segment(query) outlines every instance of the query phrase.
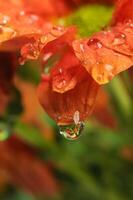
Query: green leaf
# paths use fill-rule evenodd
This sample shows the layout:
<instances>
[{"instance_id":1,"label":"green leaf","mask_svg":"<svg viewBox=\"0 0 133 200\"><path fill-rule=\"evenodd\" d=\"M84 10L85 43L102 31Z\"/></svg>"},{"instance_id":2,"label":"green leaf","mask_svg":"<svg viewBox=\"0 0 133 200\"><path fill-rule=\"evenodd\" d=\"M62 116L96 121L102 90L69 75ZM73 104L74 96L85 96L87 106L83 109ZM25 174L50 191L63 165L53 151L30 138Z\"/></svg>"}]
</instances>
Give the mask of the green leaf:
<instances>
[{"instance_id":1,"label":"green leaf","mask_svg":"<svg viewBox=\"0 0 133 200\"><path fill-rule=\"evenodd\" d=\"M67 17L65 18L59 19L58 23L61 25L69 26L71 25L75 25L77 26L79 30L80 36L89 36L96 32L100 31L103 28L110 22L112 15L113 7L105 5L101 5L93 4L94 5L89 5L81 7L77 10Z\"/></svg>"}]
</instances>

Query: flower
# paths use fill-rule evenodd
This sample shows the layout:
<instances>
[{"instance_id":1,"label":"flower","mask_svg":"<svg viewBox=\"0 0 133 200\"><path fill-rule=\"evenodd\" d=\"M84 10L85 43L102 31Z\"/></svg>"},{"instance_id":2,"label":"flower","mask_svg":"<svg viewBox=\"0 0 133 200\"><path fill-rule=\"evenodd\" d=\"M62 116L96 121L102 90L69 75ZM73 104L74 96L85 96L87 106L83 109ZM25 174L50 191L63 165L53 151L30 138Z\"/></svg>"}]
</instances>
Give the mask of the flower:
<instances>
[{"instance_id":1,"label":"flower","mask_svg":"<svg viewBox=\"0 0 133 200\"><path fill-rule=\"evenodd\" d=\"M29 59L34 60L39 58L42 66L42 78L37 91L38 97L41 104L48 114L60 125L70 124L74 122L73 116L77 110L80 114L80 120L82 121L86 119L92 112L100 85L107 83L115 76L119 73L127 69L133 65L132 56L132 44L133 30L132 21L125 22L121 16L121 20L117 19L121 12L119 11L126 2L126 9L128 10L131 5L129 1L123 1L120 5L118 4L112 21L115 21L114 25L104 31L94 34L90 39L76 39L76 31L75 27L71 27L65 28L61 26L56 26L52 24L52 16L56 17L61 15L59 8L55 13L55 7L60 8L61 4L67 10L71 10L66 2L67 1L57 1L56 6L53 6L49 1L43 2L38 6L36 0L27 2L26 5L24 1L15 1L10 0L9 2L1 2L1 10L0 41L1 42L0 49L2 51L16 51L21 49L21 54L20 63L22 64ZM128 20L131 14L130 11L124 19ZM44 9L46 4L48 5L48 10ZM8 8L13 6L13 10Z\"/></svg>"}]
</instances>

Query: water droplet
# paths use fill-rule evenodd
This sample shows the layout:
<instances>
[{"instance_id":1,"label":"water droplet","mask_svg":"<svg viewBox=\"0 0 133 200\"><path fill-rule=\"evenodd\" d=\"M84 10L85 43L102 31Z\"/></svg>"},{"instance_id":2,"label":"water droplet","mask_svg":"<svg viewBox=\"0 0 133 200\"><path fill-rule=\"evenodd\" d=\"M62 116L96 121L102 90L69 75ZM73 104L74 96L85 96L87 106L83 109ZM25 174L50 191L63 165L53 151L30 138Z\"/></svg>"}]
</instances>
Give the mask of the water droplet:
<instances>
[{"instance_id":1,"label":"water droplet","mask_svg":"<svg viewBox=\"0 0 133 200\"><path fill-rule=\"evenodd\" d=\"M50 33L53 37L57 37L64 32L64 28L60 26L54 26L51 31Z\"/></svg>"},{"instance_id":2,"label":"water droplet","mask_svg":"<svg viewBox=\"0 0 133 200\"><path fill-rule=\"evenodd\" d=\"M63 26L53 26L53 29L59 31L64 31L64 30Z\"/></svg>"},{"instance_id":3,"label":"water droplet","mask_svg":"<svg viewBox=\"0 0 133 200\"><path fill-rule=\"evenodd\" d=\"M107 71L112 71L114 67L110 64L105 64L104 66Z\"/></svg>"},{"instance_id":4,"label":"water droplet","mask_svg":"<svg viewBox=\"0 0 133 200\"><path fill-rule=\"evenodd\" d=\"M44 63L45 62L52 56L52 53L50 52L45 54L44 54L42 59Z\"/></svg>"},{"instance_id":5,"label":"water droplet","mask_svg":"<svg viewBox=\"0 0 133 200\"><path fill-rule=\"evenodd\" d=\"M80 45L80 49L83 53L84 51L84 47L82 43Z\"/></svg>"},{"instance_id":6,"label":"water droplet","mask_svg":"<svg viewBox=\"0 0 133 200\"><path fill-rule=\"evenodd\" d=\"M0 23L1 25L5 25L9 22L10 18L10 17L6 15L1 15L0 13Z\"/></svg>"},{"instance_id":7,"label":"water droplet","mask_svg":"<svg viewBox=\"0 0 133 200\"><path fill-rule=\"evenodd\" d=\"M103 78L102 74L99 74L97 77L97 81L101 82Z\"/></svg>"},{"instance_id":8,"label":"water droplet","mask_svg":"<svg viewBox=\"0 0 133 200\"><path fill-rule=\"evenodd\" d=\"M122 33L119 33L115 35L115 38L113 42L113 45L120 45L124 44L126 39L126 35Z\"/></svg>"},{"instance_id":9,"label":"water droplet","mask_svg":"<svg viewBox=\"0 0 133 200\"><path fill-rule=\"evenodd\" d=\"M30 17L33 21L38 21L39 17L37 15L33 14L31 14Z\"/></svg>"},{"instance_id":10,"label":"water droplet","mask_svg":"<svg viewBox=\"0 0 133 200\"><path fill-rule=\"evenodd\" d=\"M58 84L56 84L56 87L59 89L63 88L66 84L66 80L64 79L60 79L58 82Z\"/></svg>"},{"instance_id":11,"label":"water droplet","mask_svg":"<svg viewBox=\"0 0 133 200\"><path fill-rule=\"evenodd\" d=\"M87 43L87 45L94 49L97 49L102 48L103 45L102 44L97 38L92 38L94 39L90 39Z\"/></svg>"},{"instance_id":12,"label":"water droplet","mask_svg":"<svg viewBox=\"0 0 133 200\"><path fill-rule=\"evenodd\" d=\"M25 11L23 10L21 10L19 14L20 16L24 16L25 15Z\"/></svg>"},{"instance_id":13,"label":"water droplet","mask_svg":"<svg viewBox=\"0 0 133 200\"><path fill-rule=\"evenodd\" d=\"M62 68L59 68L59 72L61 75L63 71Z\"/></svg>"},{"instance_id":14,"label":"water droplet","mask_svg":"<svg viewBox=\"0 0 133 200\"><path fill-rule=\"evenodd\" d=\"M74 140L78 139L81 135L84 127L84 123L82 122L78 122L77 124L73 124L64 126L59 126L60 134L64 136L66 139L70 140Z\"/></svg>"},{"instance_id":15,"label":"water droplet","mask_svg":"<svg viewBox=\"0 0 133 200\"><path fill-rule=\"evenodd\" d=\"M44 44L45 44L45 43L47 40L47 36L43 35L40 39L41 43Z\"/></svg>"}]
</instances>

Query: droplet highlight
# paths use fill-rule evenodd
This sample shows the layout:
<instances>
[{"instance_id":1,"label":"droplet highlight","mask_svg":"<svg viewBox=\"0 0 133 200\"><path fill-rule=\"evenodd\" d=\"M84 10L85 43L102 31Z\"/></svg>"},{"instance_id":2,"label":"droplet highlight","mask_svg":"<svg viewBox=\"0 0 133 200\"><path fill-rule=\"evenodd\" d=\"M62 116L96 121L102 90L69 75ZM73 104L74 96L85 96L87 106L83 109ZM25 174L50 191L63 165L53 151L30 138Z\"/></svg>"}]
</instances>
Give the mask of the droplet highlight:
<instances>
[{"instance_id":1,"label":"droplet highlight","mask_svg":"<svg viewBox=\"0 0 133 200\"><path fill-rule=\"evenodd\" d=\"M96 38L92 38L94 39L90 39L87 43L88 46L94 49L98 49L102 48L103 45L101 44L103 43L99 42L101 41Z\"/></svg>"},{"instance_id":2,"label":"droplet highlight","mask_svg":"<svg viewBox=\"0 0 133 200\"><path fill-rule=\"evenodd\" d=\"M121 45L125 43L126 41L126 35L123 33L117 33L113 42L113 45Z\"/></svg>"}]
</instances>

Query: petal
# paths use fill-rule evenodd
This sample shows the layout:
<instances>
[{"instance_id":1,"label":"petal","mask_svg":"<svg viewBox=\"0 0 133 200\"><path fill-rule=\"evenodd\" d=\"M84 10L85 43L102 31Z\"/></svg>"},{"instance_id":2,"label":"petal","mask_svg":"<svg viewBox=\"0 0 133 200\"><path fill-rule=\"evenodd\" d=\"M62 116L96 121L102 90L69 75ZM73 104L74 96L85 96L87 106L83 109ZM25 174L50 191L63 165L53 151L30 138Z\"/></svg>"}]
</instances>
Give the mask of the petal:
<instances>
[{"instance_id":1,"label":"petal","mask_svg":"<svg viewBox=\"0 0 133 200\"><path fill-rule=\"evenodd\" d=\"M117 4L116 5L116 9L113 17L112 24L114 25L118 23L119 22L125 22L127 20L133 20L133 11L132 13L133 7L133 0L118 0Z\"/></svg>"},{"instance_id":2,"label":"petal","mask_svg":"<svg viewBox=\"0 0 133 200\"><path fill-rule=\"evenodd\" d=\"M39 100L41 104L47 113L60 125L66 124L70 124L74 122L73 117L75 112L79 110L80 115L80 119L81 121L87 118L91 113L94 106L95 101L97 93L99 87L96 83L82 67L81 67L84 72L84 76L77 84L74 88L64 93L59 93L52 90L52 80L50 79L42 79L42 80L38 88L37 93Z\"/></svg>"},{"instance_id":3,"label":"petal","mask_svg":"<svg viewBox=\"0 0 133 200\"><path fill-rule=\"evenodd\" d=\"M126 24L121 24L106 31L100 32L95 35L90 39L78 40L73 42L73 47L75 51L76 56L78 57L82 64L89 73L94 79L97 83L102 84L104 84L108 82L115 76L119 73L127 69L133 65L133 51L132 47L133 29L129 24L125 23Z\"/></svg>"},{"instance_id":4,"label":"petal","mask_svg":"<svg viewBox=\"0 0 133 200\"><path fill-rule=\"evenodd\" d=\"M112 111L111 102L109 97L107 93L104 89L101 88L98 93L96 101L95 106L93 113L93 115L97 121L99 123L110 128L115 129L118 127L118 122L116 118L116 117Z\"/></svg>"}]
</instances>

